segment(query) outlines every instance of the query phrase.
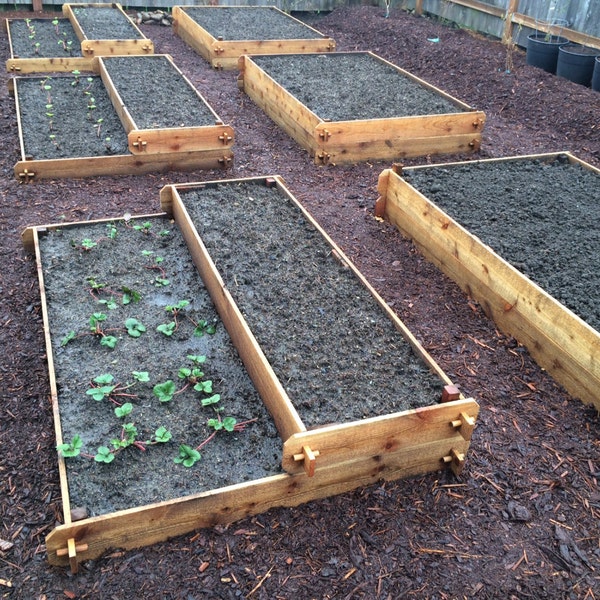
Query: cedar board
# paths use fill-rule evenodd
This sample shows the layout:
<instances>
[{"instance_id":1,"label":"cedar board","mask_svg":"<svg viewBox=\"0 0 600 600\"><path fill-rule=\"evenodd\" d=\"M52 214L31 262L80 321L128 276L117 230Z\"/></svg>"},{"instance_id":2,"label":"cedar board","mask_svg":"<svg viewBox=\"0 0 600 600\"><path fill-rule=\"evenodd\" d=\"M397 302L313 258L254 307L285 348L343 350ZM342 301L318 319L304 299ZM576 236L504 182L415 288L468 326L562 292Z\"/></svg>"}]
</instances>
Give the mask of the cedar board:
<instances>
[{"instance_id":1,"label":"cedar board","mask_svg":"<svg viewBox=\"0 0 600 600\"><path fill-rule=\"evenodd\" d=\"M215 125L196 128L176 128L149 130L138 130L133 119L123 105L116 89L110 83L107 89L112 103L128 134L128 144L132 154L104 156L75 157L60 159L29 159L25 151L23 136L23 123L19 106L18 85L20 77L10 79L9 86L15 98L21 158L15 165L14 172L16 178L23 182L29 182L44 178L83 177L105 175L143 174L152 172L185 171L197 169L225 169L233 166L233 154L231 150L234 136L233 128L223 124L215 112ZM94 72L99 73L102 59L98 58L93 61ZM199 99L203 102L214 112L202 97L198 94ZM186 84L191 85L186 78Z\"/></svg>"},{"instance_id":2,"label":"cedar board","mask_svg":"<svg viewBox=\"0 0 600 600\"><path fill-rule=\"evenodd\" d=\"M333 39L329 38L274 6L267 7L283 16L314 32L314 39L243 40L227 40L217 39L194 20L186 11L186 6L174 6L172 12L174 20L173 25L175 33L209 63L214 69L233 70L237 69L239 57L245 54L289 54L323 52L330 52L335 50L335 43ZM194 9L213 10L233 9L231 6L194 6ZM264 7L240 6L235 8L241 10L251 10Z\"/></svg>"},{"instance_id":3,"label":"cedar board","mask_svg":"<svg viewBox=\"0 0 600 600\"><path fill-rule=\"evenodd\" d=\"M54 565L70 566L75 573L81 561L92 559L113 548L131 549L151 544L204 527L227 523L277 507L290 507L385 480L393 480L439 470L448 467L458 474L462 469L479 408L473 399L458 398L442 404L341 425L330 425L319 430L307 431L266 361L258 366L257 374L273 380L259 391L268 408L275 413L276 424L283 440L283 468L290 471L277 475L170 500L77 521L72 520L66 469L63 456L58 456L64 523L55 527L46 538L48 561ZM28 228L21 234L25 249L36 254L50 382L51 396L57 445L63 442L58 408L60 399L57 390L39 242L39 237L52 228L64 229L80 223L62 223ZM202 275L218 286L220 279L195 230L186 219L185 208L179 204L177 189L193 186L212 185L220 182L201 184L186 184L167 186L161 190L161 203L182 229L191 254ZM228 296L221 287L218 310L226 312L222 317L227 328L241 326L242 334L232 336L245 365L251 363L262 353L244 322L238 323L227 316L228 312L236 315L237 307L228 305ZM293 458L299 448L302 453L311 448L319 452L310 477L306 463ZM399 321L402 334L415 344L424 360L428 355ZM264 182L285 189L280 177L268 177ZM448 378L430 358L431 368L447 383ZM356 269L340 251L340 256L352 270ZM114 222L114 218L95 222ZM214 273L201 273L208 268Z\"/></svg>"},{"instance_id":4,"label":"cedar board","mask_svg":"<svg viewBox=\"0 0 600 600\"><path fill-rule=\"evenodd\" d=\"M152 54L154 50L153 42L144 35L123 10L121 5L117 3L90 3L72 4L68 3L63 5L62 9L63 15L69 19L81 44L81 49L83 56L91 57L98 56L121 55L137 55ZM81 27L74 12L75 8L112 8L120 14L124 20L131 22L139 37L134 39L117 39L97 40L89 39Z\"/></svg>"},{"instance_id":5,"label":"cedar board","mask_svg":"<svg viewBox=\"0 0 600 600\"><path fill-rule=\"evenodd\" d=\"M265 72L252 60L252 56L241 56L238 65L239 71L238 86L274 121L313 156L317 165L328 165L355 163L370 160L388 160L437 154L470 153L479 150L481 143L481 133L485 123L485 114L472 108L415 76L370 52L347 52L346 55L367 54L393 68L400 75L453 103L461 112L438 115L429 115L333 122L324 120L313 112ZM303 55L297 55L295 60L301 60Z\"/></svg>"},{"instance_id":6,"label":"cedar board","mask_svg":"<svg viewBox=\"0 0 600 600\"><path fill-rule=\"evenodd\" d=\"M131 153L136 155L196 151L228 150L233 144L234 138L234 132L232 127L223 124L223 122L189 80L175 64L170 55L155 54L147 59L163 58L167 60L176 76L180 78L183 86L189 87L196 95L198 103L203 105L213 114L214 124L204 126L176 127L149 129L140 129L135 122L135 116L131 114L122 99L106 68L106 57L100 57L94 60L93 69L95 73L99 73L113 105L128 135L128 148ZM170 107L170 98L164 97L164 114L168 114Z\"/></svg>"},{"instance_id":7,"label":"cedar board","mask_svg":"<svg viewBox=\"0 0 600 600\"><path fill-rule=\"evenodd\" d=\"M387 219L398 228L403 235L414 241L424 255L480 304L488 317L494 320L499 329L514 337L528 349L534 359L574 396L600 409L600 334L497 254L404 180L394 169L386 169L379 176L378 195L376 214ZM557 153L476 161L483 165L489 162L525 159L550 159L559 157ZM568 153L559 153L573 162L599 173L597 169ZM444 168L445 164L407 168L406 173L412 170Z\"/></svg>"}]
</instances>

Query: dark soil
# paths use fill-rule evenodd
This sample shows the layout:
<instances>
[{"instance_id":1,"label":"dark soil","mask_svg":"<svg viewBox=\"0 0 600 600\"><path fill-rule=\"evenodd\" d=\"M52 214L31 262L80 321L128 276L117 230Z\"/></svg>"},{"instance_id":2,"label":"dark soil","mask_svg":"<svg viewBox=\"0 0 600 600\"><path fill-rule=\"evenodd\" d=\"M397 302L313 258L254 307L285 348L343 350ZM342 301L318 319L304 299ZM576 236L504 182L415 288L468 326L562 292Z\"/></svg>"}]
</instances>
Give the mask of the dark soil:
<instances>
[{"instance_id":1,"label":"dark soil","mask_svg":"<svg viewBox=\"0 0 600 600\"><path fill-rule=\"evenodd\" d=\"M339 121L460 112L458 107L448 100L399 73L392 67L368 54L347 54L331 53L327 54L287 56L258 56L253 58L254 62L277 82L323 120ZM326 86L321 85L324 80L328 81Z\"/></svg>"},{"instance_id":2,"label":"dark soil","mask_svg":"<svg viewBox=\"0 0 600 600\"><path fill-rule=\"evenodd\" d=\"M221 7L217 10L194 7L184 7L185 12L213 37L224 41L247 40L272 40L311 39L322 37L304 24L272 8L266 7Z\"/></svg>"},{"instance_id":3,"label":"dark soil","mask_svg":"<svg viewBox=\"0 0 600 600\"><path fill-rule=\"evenodd\" d=\"M537 598L595 598L600 586L600 449L597 412L567 395L512 338L501 335L473 301L428 263L392 227L373 218L377 176L388 165L383 162L321 169L237 89L236 72L214 71L167 28L143 25L157 52L169 54L216 111L236 131L235 166L230 172L198 172L18 184L12 169L19 156L15 109L6 86L0 87L2 195L0 251L6 263L0 274L2 360L0 516L1 522L0 589L7 598L137 598L190 599L250 597L254 599ZM19 234L25 225L71 220L156 211L159 189L166 183L272 174L283 174L290 190L352 259L464 393L476 397L482 408L461 479L444 472L373 486L292 509L276 509L227 527L204 530L136 551L112 553L82 566L78 576L47 565L43 538L61 518L57 467L38 287L33 259L22 252ZM600 94L526 65L524 53L472 33L394 10L387 20L381 8L355 6L308 19L319 31L334 38L340 51L371 50L487 114L480 158L567 150L600 167ZM3 54L9 56L6 35L0 37ZM32 14L7 12L9 19ZM429 163L427 156L406 164Z\"/></svg>"},{"instance_id":4,"label":"dark soil","mask_svg":"<svg viewBox=\"0 0 600 600\"><path fill-rule=\"evenodd\" d=\"M20 78L16 84L22 127L25 156L34 160L129 154L127 136L102 81L99 76L81 76L37 77Z\"/></svg>"},{"instance_id":5,"label":"dark soil","mask_svg":"<svg viewBox=\"0 0 600 600\"><path fill-rule=\"evenodd\" d=\"M121 11L113 7L107 6L91 6L85 7L73 7L73 12L87 40L126 40L141 39L140 31L136 27L130 19L125 17Z\"/></svg>"},{"instance_id":6,"label":"dark soil","mask_svg":"<svg viewBox=\"0 0 600 600\"><path fill-rule=\"evenodd\" d=\"M57 18L57 24L53 24L54 19L31 19L29 23L22 19L16 19L10 23L10 28L13 56L17 58L47 58L73 56L81 57L81 45L69 20L65 18Z\"/></svg>"},{"instance_id":7,"label":"dark soil","mask_svg":"<svg viewBox=\"0 0 600 600\"><path fill-rule=\"evenodd\" d=\"M126 106L138 129L169 128L214 125L216 120L214 114L198 94L172 64L166 56L122 56L120 57L107 57L104 61L108 73L125 106Z\"/></svg>"},{"instance_id":8,"label":"dark soil","mask_svg":"<svg viewBox=\"0 0 600 600\"><path fill-rule=\"evenodd\" d=\"M406 171L410 183L501 256L593 327L600 332L600 315L596 292L600 287L598 264L600 243L600 175L561 158L551 161L538 160L504 161L475 167L469 164L443 168Z\"/></svg>"},{"instance_id":9,"label":"dark soil","mask_svg":"<svg viewBox=\"0 0 600 600\"><path fill-rule=\"evenodd\" d=\"M64 442L70 442L77 434L83 439L82 456L66 459L72 507L85 507L90 517L281 473L281 443L273 422L253 386L193 264L179 229L165 218L144 219L114 222L114 237L108 237L106 223L53 230L40 238L40 243ZM113 448L111 440L121 438L121 424L134 423L140 441L152 440L156 429L164 426L173 435L169 442L146 446L146 452L132 446L116 453L112 464L99 464L93 458L99 446ZM222 417L234 417L239 424L251 420L242 432L222 432L201 448L202 461L190 469L174 464L180 443L196 448L214 432L206 424L208 419L217 417L214 408L223 408ZM193 390L194 385L179 377L179 368L193 368L189 355L207 357L201 365L202 381L213 381L211 394ZM94 400L86 391L99 385L91 382L102 374L111 374L117 389L111 399ZM172 381L178 391L169 402L161 402L153 392L154 385ZM127 334L124 323L134 317L146 328L137 339ZM99 323L104 336L90 335L90 316L100 313L107 317ZM214 335L195 335L195 329L202 321L218 325ZM120 421L112 409L129 401L134 410ZM165 308L184 300L190 302L175 319ZM159 325L177 322L175 331L168 337L156 330ZM101 345L101 338L109 335L118 339L114 348ZM201 400L220 394L219 404L202 407ZM140 298L123 304L125 289L139 294ZM147 372L148 382L135 381L133 372ZM82 240L93 240L97 245L89 250L83 249ZM67 343L62 342L71 331L76 337ZM148 229L134 229L148 223Z\"/></svg>"},{"instance_id":10,"label":"dark soil","mask_svg":"<svg viewBox=\"0 0 600 600\"><path fill-rule=\"evenodd\" d=\"M443 384L414 353L373 297L348 268L333 256L331 246L302 216L301 211L275 189L254 183L209 188L199 191L185 191L181 197L192 220L226 285L305 425L311 427L354 421L439 403Z\"/></svg>"}]
</instances>

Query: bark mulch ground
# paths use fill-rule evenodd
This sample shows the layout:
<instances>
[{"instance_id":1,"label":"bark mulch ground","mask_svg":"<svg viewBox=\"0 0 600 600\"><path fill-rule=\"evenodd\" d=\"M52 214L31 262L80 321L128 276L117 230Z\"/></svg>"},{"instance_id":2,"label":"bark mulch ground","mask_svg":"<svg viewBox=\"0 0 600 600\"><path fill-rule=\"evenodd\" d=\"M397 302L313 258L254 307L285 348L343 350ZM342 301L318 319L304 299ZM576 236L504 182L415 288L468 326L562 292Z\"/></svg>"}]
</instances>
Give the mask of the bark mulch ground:
<instances>
[{"instance_id":1,"label":"bark mulch ground","mask_svg":"<svg viewBox=\"0 0 600 600\"><path fill-rule=\"evenodd\" d=\"M0 288L0 444L0 595L13 599L113 598L210 599L214 598L301 599L597 598L600 594L600 448L597 412L568 396L512 338L500 334L474 302L429 264L393 228L373 218L377 176L388 164L372 163L346 167L316 168L306 153L237 89L235 72L214 72L166 27L141 26L159 53L168 53L236 134L233 171L43 181L23 186L14 179L13 166L19 157L14 100L8 94L6 73L0 86L1 251ZM84 564L77 576L46 563L44 538L60 518L60 498L39 296L34 261L22 252L19 232L28 225L158 211L158 191L166 183L273 174L283 174L290 189L353 260L465 394L477 397L482 409L463 476L459 480L444 472L373 486L290 509L276 509L227 527L204 530L136 551L116 551ZM371 50L488 114L479 158L568 150L600 167L600 94L526 65L523 50L510 52L497 41L396 10L385 20L383 8L357 7L306 17L310 24L336 40L338 50ZM9 56L6 34L0 34L1 55ZM24 17L32 13L6 12L8 18ZM449 160L428 157L407 164Z\"/></svg>"}]
</instances>

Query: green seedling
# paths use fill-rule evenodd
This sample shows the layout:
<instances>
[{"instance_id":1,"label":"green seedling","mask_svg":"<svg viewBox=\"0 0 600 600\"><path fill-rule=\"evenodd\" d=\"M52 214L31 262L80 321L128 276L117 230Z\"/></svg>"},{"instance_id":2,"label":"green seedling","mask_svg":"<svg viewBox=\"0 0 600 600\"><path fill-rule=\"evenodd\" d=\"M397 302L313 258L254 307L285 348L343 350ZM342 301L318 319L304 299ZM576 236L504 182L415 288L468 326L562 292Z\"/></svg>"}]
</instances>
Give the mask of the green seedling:
<instances>
[{"instance_id":1,"label":"green seedling","mask_svg":"<svg viewBox=\"0 0 600 600\"><path fill-rule=\"evenodd\" d=\"M125 418L123 417L130 415L133 410L133 404L132 404L128 402L120 406L115 407L114 411L116 416L119 418Z\"/></svg>"},{"instance_id":2,"label":"green seedling","mask_svg":"<svg viewBox=\"0 0 600 600\"><path fill-rule=\"evenodd\" d=\"M118 305L116 301L112 297L108 299L102 299L98 300L99 303L105 306L109 310L114 310L118 308Z\"/></svg>"},{"instance_id":3,"label":"green seedling","mask_svg":"<svg viewBox=\"0 0 600 600\"><path fill-rule=\"evenodd\" d=\"M153 387L153 391L154 395L158 398L160 402L166 403L171 401L176 392L176 385L172 380L168 380L164 382L157 384Z\"/></svg>"},{"instance_id":4,"label":"green seedling","mask_svg":"<svg viewBox=\"0 0 600 600\"><path fill-rule=\"evenodd\" d=\"M127 305L131 303L139 302L142 297L141 293L128 287L124 286L122 288L123 295L122 300L123 305Z\"/></svg>"},{"instance_id":5,"label":"green seedling","mask_svg":"<svg viewBox=\"0 0 600 600\"><path fill-rule=\"evenodd\" d=\"M172 336L175 331L177 326L177 322L171 322L169 323L161 324L157 327L157 331L163 334L168 337Z\"/></svg>"},{"instance_id":6,"label":"green seedling","mask_svg":"<svg viewBox=\"0 0 600 600\"><path fill-rule=\"evenodd\" d=\"M173 461L178 464L182 464L186 467L191 467L202 458L200 452L190 446L182 443L179 447L179 452L178 456Z\"/></svg>"},{"instance_id":7,"label":"green seedling","mask_svg":"<svg viewBox=\"0 0 600 600\"><path fill-rule=\"evenodd\" d=\"M92 381L92 387L86 390L86 395L91 396L94 400L99 401L107 399L119 407L124 405L116 398L133 398L138 397L134 394L128 393L126 391L134 386L135 382L122 386L114 382L113 374L107 373L95 377ZM134 379L137 381L149 381L148 372L133 372Z\"/></svg>"},{"instance_id":8,"label":"green seedling","mask_svg":"<svg viewBox=\"0 0 600 600\"><path fill-rule=\"evenodd\" d=\"M207 426L217 431L224 430L229 432L233 432L237 423L236 419L232 417L226 417L222 419L214 418L207 420Z\"/></svg>"},{"instance_id":9,"label":"green seedling","mask_svg":"<svg viewBox=\"0 0 600 600\"><path fill-rule=\"evenodd\" d=\"M147 221L141 224L137 224L132 226L134 230L142 232L144 234L149 234L151 231L152 227L152 223Z\"/></svg>"},{"instance_id":10,"label":"green seedling","mask_svg":"<svg viewBox=\"0 0 600 600\"><path fill-rule=\"evenodd\" d=\"M71 442L61 444L57 446L57 450L66 458L79 456L83 443L82 439L79 435L75 435Z\"/></svg>"},{"instance_id":11,"label":"green seedling","mask_svg":"<svg viewBox=\"0 0 600 600\"><path fill-rule=\"evenodd\" d=\"M217 404L220 400L220 395L218 394L214 394L214 395L207 398L205 398L201 400L202 406L206 407L207 406L211 406ZM211 390L212 388L212 382L210 382L211 384ZM219 409L214 409L217 410Z\"/></svg>"},{"instance_id":12,"label":"green seedling","mask_svg":"<svg viewBox=\"0 0 600 600\"><path fill-rule=\"evenodd\" d=\"M111 451L108 447L104 446L100 446L97 450L97 454L93 457L96 462L109 464L114 460L115 456L114 452Z\"/></svg>"},{"instance_id":13,"label":"green seedling","mask_svg":"<svg viewBox=\"0 0 600 600\"><path fill-rule=\"evenodd\" d=\"M194 336L201 337L206 334L210 335L214 335L216 332L216 326L214 323L212 324L205 320L199 320L195 325Z\"/></svg>"},{"instance_id":14,"label":"green seedling","mask_svg":"<svg viewBox=\"0 0 600 600\"><path fill-rule=\"evenodd\" d=\"M125 321L125 325L127 332L130 336L135 338L139 337L146 331L146 327L138 320L134 318L130 318Z\"/></svg>"},{"instance_id":15,"label":"green seedling","mask_svg":"<svg viewBox=\"0 0 600 600\"><path fill-rule=\"evenodd\" d=\"M89 251L97 246L97 242L94 241L90 239L86 238L81 241L80 247L85 251Z\"/></svg>"}]
</instances>

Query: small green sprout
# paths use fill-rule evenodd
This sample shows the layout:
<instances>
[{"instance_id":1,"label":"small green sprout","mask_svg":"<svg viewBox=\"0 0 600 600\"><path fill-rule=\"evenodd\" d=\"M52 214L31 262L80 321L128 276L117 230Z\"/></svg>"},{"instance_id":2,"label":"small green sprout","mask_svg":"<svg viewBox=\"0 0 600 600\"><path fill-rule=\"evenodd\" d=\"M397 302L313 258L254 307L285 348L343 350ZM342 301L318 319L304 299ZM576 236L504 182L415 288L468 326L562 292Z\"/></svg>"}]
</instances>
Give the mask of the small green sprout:
<instances>
[{"instance_id":1,"label":"small green sprout","mask_svg":"<svg viewBox=\"0 0 600 600\"><path fill-rule=\"evenodd\" d=\"M233 432L238 421L233 417L226 417L221 420L212 418L207 421L207 426L212 428L216 431L224 430L229 432Z\"/></svg>"},{"instance_id":2,"label":"small green sprout","mask_svg":"<svg viewBox=\"0 0 600 600\"><path fill-rule=\"evenodd\" d=\"M125 321L125 325L127 332L130 336L135 338L139 337L146 331L146 327L138 320L134 318L130 318Z\"/></svg>"},{"instance_id":3,"label":"small green sprout","mask_svg":"<svg viewBox=\"0 0 600 600\"><path fill-rule=\"evenodd\" d=\"M75 331L71 330L66 336L62 338L60 345L62 347L66 346L69 342L76 338L76 334Z\"/></svg>"},{"instance_id":4,"label":"small green sprout","mask_svg":"<svg viewBox=\"0 0 600 600\"><path fill-rule=\"evenodd\" d=\"M207 398L205 398L201 400L202 406L210 406L216 404L220 401L220 394L214 394L214 395Z\"/></svg>"},{"instance_id":5,"label":"small green sprout","mask_svg":"<svg viewBox=\"0 0 600 600\"><path fill-rule=\"evenodd\" d=\"M190 446L182 443L179 447L179 452L178 456L173 461L178 464L182 464L186 467L192 467L195 463L201 459L201 454L196 450Z\"/></svg>"},{"instance_id":6,"label":"small green sprout","mask_svg":"<svg viewBox=\"0 0 600 600\"><path fill-rule=\"evenodd\" d=\"M216 325L210 324L205 320L200 320L196 325L194 332L194 336L198 337L202 337L204 334L213 335L216 333Z\"/></svg>"},{"instance_id":7,"label":"small green sprout","mask_svg":"<svg viewBox=\"0 0 600 600\"><path fill-rule=\"evenodd\" d=\"M153 387L153 392L156 397L163 403L171 401L176 391L176 385L172 380L168 380L164 382L157 384Z\"/></svg>"},{"instance_id":8,"label":"small green sprout","mask_svg":"<svg viewBox=\"0 0 600 600\"><path fill-rule=\"evenodd\" d=\"M95 247L97 246L97 242L94 241L90 239L86 238L81 241L81 243L80 247L85 251L89 251Z\"/></svg>"},{"instance_id":9,"label":"small green sprout","mask_svg":"<svg viewBox=\"0 0 600 600\"><path fill-rule=\"evenodd\" d=\"M165 308L166 311L172 313L174 317L175 316L184 308L190 304L190 301L186 300L180 300L177 304L173 305L167 305Z\"/></svg>"},{"instance_id":10,"label":"small green sprout","mask_svg":"<svg viewBox=\"0 0 600 600\"><path fill-rule=\"evenodd\" d=\"M129 403L124 403L123 405L115 407L114 411L116 416L119 418L122 418L129 415L133 410L133 404Z\"/></svg>"},{"instance_id":11,"label":"small green sprout","mask_svg":"<svg viewBox=\"0 0 600 600\"><path fill-rule=\"evenodd\" d=\"M132 374L135 380L139 382L148 382L150 381L149 374L148 372L144 371L133 371Z\"/></svg>"},{"instance_id":12,"label":"small green sprout","mask_svg":"<svg viewBox=\"0 0 600 600\"><path fill-rule=\"evenodd\" d=\"M145 234L149 234L153 225L152 224L152 223L147 221L145 222L137 225L133 225L133 229L137 231L139 231Z\"/></svg>"},{"instance_id":13,"label":"small green sprout","mask_svg":"<svg viewBox=\"0 0 600 600\"><path fill-rule=\"evenodd\" d=\"M79 435L75 435L71 442L61 444L57 446L57 450L61 453L63 457L74 457L79 455L81 451L83 445L83 441Z\"/></svg>"},{"instance_id":14,"label":"small green sprout","mask_svg":"<svg viewBox=\"0 0 600 600\"><path fill-rule=\"evenodd\" d=\"M169 337L172 336L176 329L177 324L175 322L171 322L169 323L161 324L157 327L157 331L164 334L164 335Z\"/></svg>"},{"instance_id":15,"label":"small green sprout","mask_svg":"<svg viewBox=\"0 0 600 600\"><path fill-rule=\"evenodd\" d=\"M127 305L131 303L139 302L142 298L141 293L128 287L124 286L122 288L123 295L122 300L123 305Z\"/></svg>"},{"instance_id":16,"label":"small green sprout","mask_svg":"<svg viewBox=\"0 0 600 600\"><path fill-rule=\"evenodd\" d=\"M165 443L171 440L172 436L171 432L167 430L164 426L160 426L155 432L154 437L154 441L158 443Z\"/></svg>"},{"instance_id":17,"label":"small green sprout","mask_svg":"<svg viewBox=\"0 0 600 600\"><path fill-rule=\"evenodd\" d=\"M101 446L97 448L97 453L94 457L94 461L101 463L110 463L114 460L115 456L113 452L109 448L105 446Z\"/></svg>"}]
</instances>

